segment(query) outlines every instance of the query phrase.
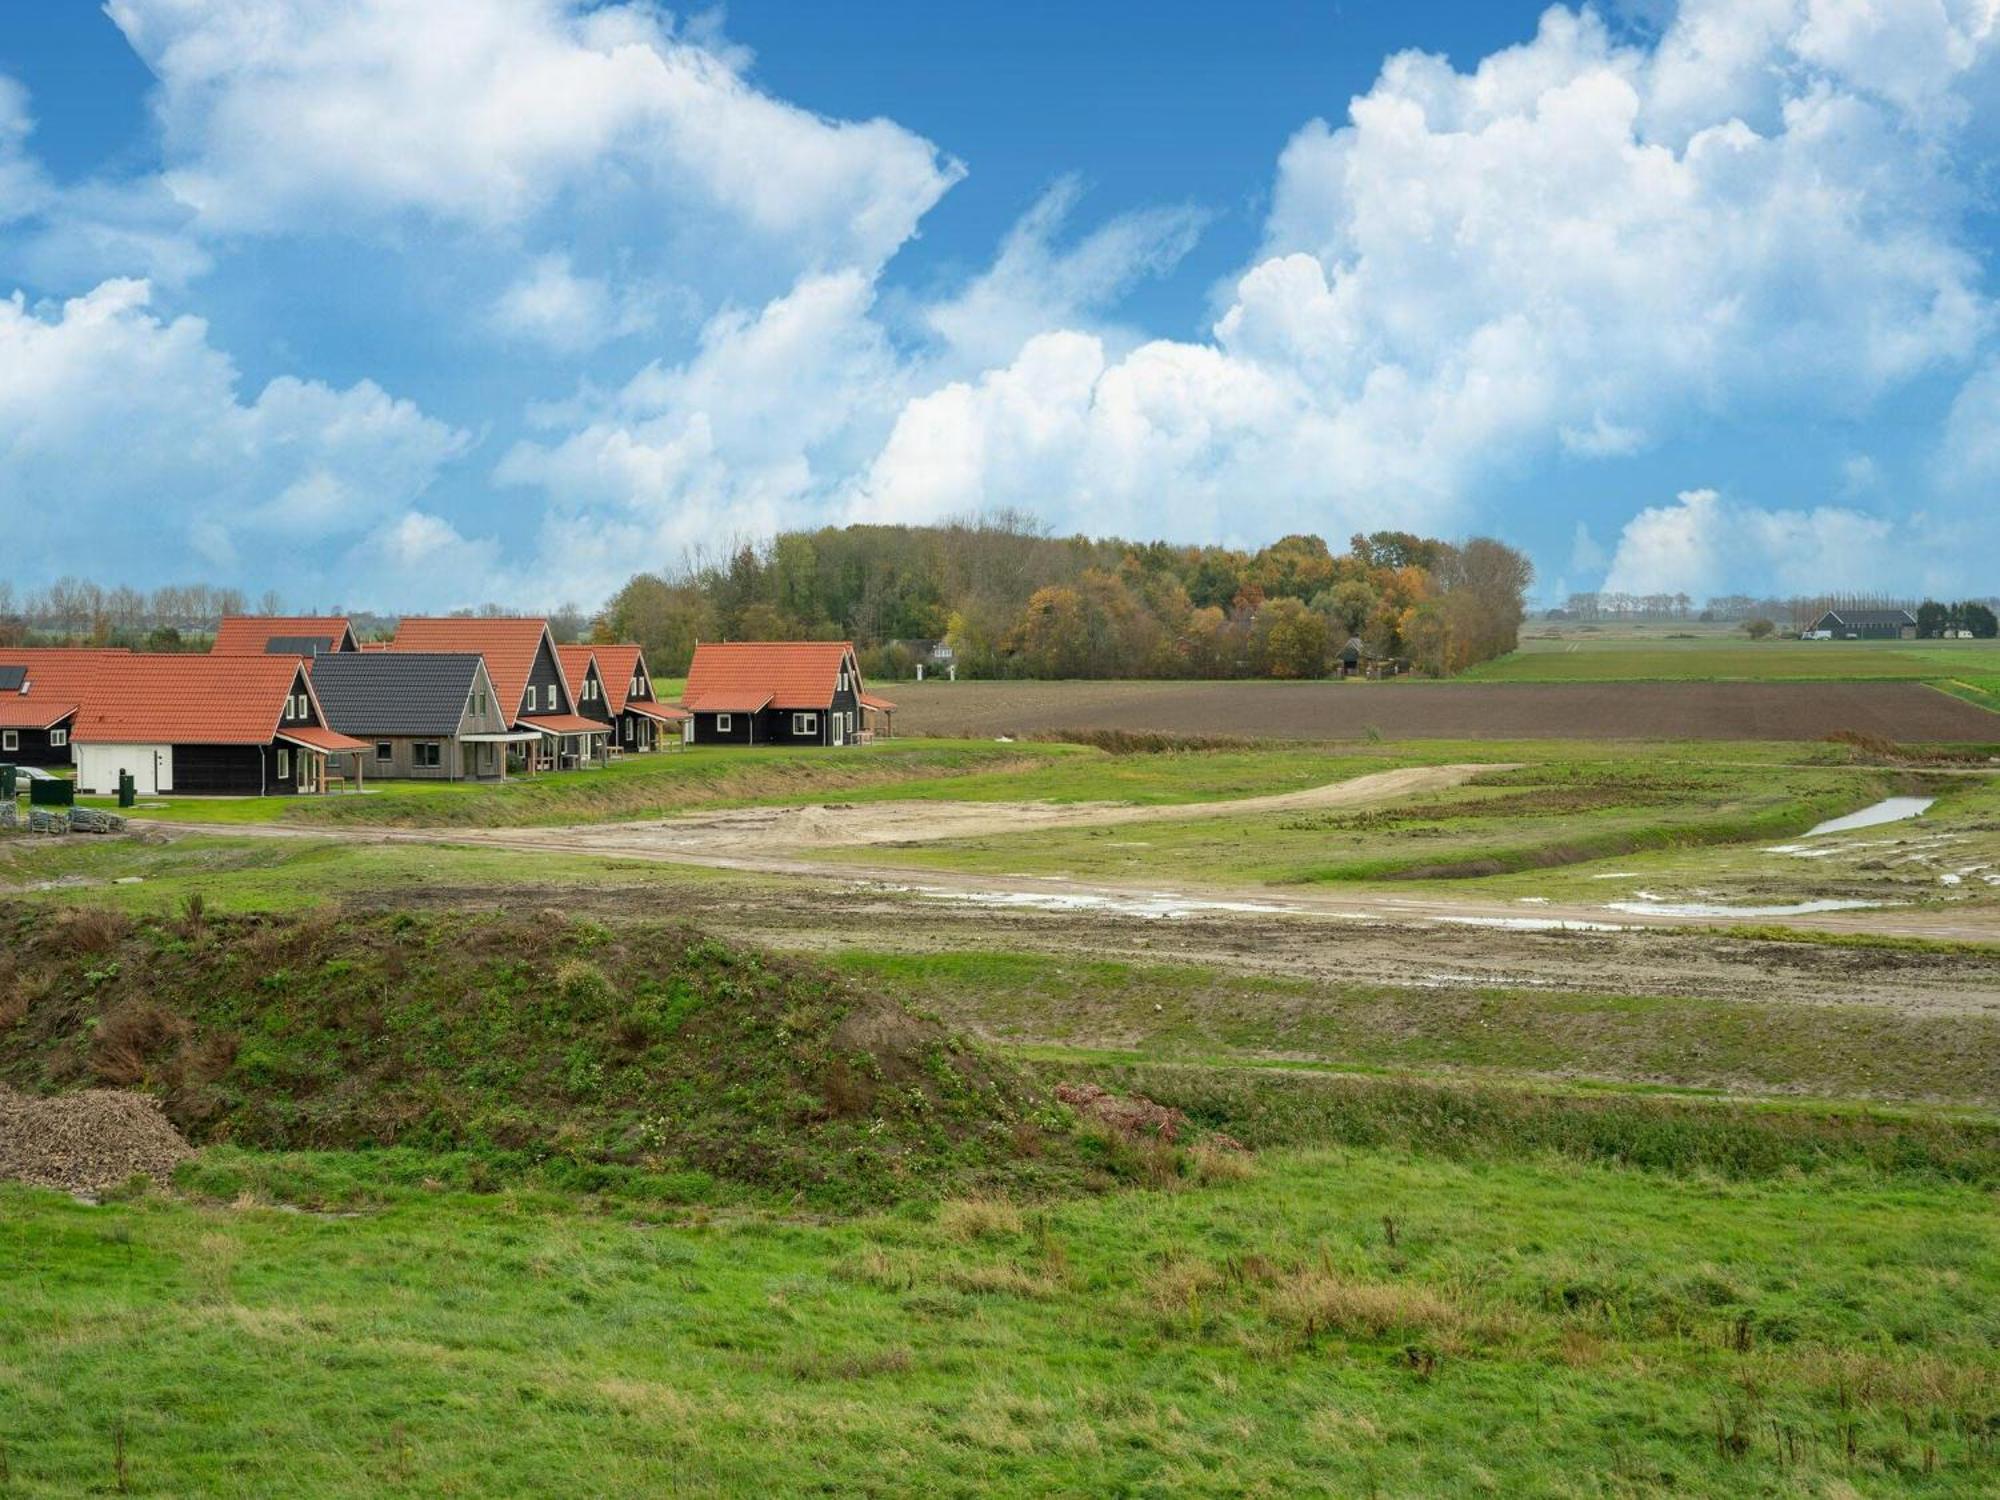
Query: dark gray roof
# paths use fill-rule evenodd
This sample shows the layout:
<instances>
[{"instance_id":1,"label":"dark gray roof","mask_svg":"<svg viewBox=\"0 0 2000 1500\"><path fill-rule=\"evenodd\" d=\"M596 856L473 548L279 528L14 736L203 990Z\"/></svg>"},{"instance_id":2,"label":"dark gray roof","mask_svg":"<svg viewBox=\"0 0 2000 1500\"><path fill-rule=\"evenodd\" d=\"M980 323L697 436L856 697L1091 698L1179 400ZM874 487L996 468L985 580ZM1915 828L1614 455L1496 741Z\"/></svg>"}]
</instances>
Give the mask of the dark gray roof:
<instances>
[{"instance_id":1,"label":"dark gray roof","mask_svg":"<svg viewBox=\"0 0 2000 1500\"><path fill-rule=\"evenodd\" d=\"M332 653L336 648L336 638L323 636L272 636L265 642L265 654L280 655L315 656Z\"/></svg>"},{"instance_id":2,"label":"dark gray roof","mask_svg":"<svg viewBox=\"0 0 2000 1500\"><path fill-rule=\"evenodd\" d=\"M1857 609L1853 610L1830 610L1822 619L1831 618L1851 627L1862 627L1872 625L1916 625L1915 617L1903 609Z\"/></svg>"},{"instance_id":3,"label":"dark gray roof","mask_svg":"<svg viewBox=\"0 0 2000 1500\"><path fill-rule=\"evenodd\" d=\"M311 668L312 683L331 728L354 737L456 734L481 661L477 654L382 652L332 653L316 657Z\"/></svg>"},{"instance_id":4,"label":"dark gray roof","mask_svg":"<svg viewBox=\"0 0 2000 1500\"><path fill-rule=\"evenodd\" d=\"M23 686L26 679L26 670L24 666L16 665L12 666L0 666L0 691L19 692Z\"/></svg>"}]
</instances>

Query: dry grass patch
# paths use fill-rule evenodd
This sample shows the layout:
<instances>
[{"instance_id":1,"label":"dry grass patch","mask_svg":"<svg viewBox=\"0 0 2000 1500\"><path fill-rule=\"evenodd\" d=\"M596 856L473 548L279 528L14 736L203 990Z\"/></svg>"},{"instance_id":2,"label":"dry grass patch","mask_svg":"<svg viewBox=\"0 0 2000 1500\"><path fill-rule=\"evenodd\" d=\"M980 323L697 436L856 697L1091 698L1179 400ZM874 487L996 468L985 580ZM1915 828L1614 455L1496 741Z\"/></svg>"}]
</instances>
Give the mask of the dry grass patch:
<instances>
[{"instance_id":1,"label":"dry grass patch","mask_svg":"<svg viewBox=\"0 0 2000 1500\"><path fill-rule=\"evenodd\" d=\"M1306 1342L1328 1333L1357 1339L1380 1340L1390 1336L1417 1337L1443 1342L1456 1340L1466 1327L1466 1316L1456 1304L1433 1289L1355 1279L1334 1271L1317 1268L1296 1271L1275 1283L1265 1295L1268 1313Z\"/></svg>"},{"instance_id":2,"label":"dry grass patch","mask_svg":"<svg viewBox=\"0 0 2000 1500\"><path fill-rule=\"evenodd\" d=\"M1058 1288L1050 1278L1033 1274L1014 1262L997 1262L953 1269L944 1275L944 1283L952 1289L970 1295L1014 1296L1030 1300L1041 1300L1054 1295Z\"/></svg>"},{"instance_id":3,"label":"dry grass patch","mask_svg":"<svg viewBox=\"0 0 2000 1500\"><path fill-rule=\"evenodd\" d=\"M1258 1175L1254 1159L1246 1150L1224 1148L1200 1142L1187 1152L1187 1174L1202 1187L1247 1181Z\"/></svg>"},{"instance_id":4,"label":"dry grass patch","mask_svg":"<svg viewBox=\"0 0 2000 1500\"><path fill-rule=\"evenodd\" d=\"M968 1242L984 1239L1016 1236L1022 1232L1023 1222L1018 1209L1004 1200L980 1197L950 1200L939 1206L938 1225L949 1236Z\"/></svg>"}]
</instances>

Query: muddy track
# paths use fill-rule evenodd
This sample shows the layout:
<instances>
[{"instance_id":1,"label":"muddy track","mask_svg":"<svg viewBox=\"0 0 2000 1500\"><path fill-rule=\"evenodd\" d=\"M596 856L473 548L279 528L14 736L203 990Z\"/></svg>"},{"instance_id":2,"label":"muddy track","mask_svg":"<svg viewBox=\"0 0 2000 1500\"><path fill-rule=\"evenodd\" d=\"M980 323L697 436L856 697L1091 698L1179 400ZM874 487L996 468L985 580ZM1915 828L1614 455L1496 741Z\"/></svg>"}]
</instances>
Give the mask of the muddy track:
<instances>
[{"instance_id":1,"label":"muddy track","mask_svg":"<svg viewBox=\"0 0 2000 1500\"><path fill-rule=\"evenodd\" d=\"M1197 965L1222 972L1335 986L1353 984L1452 989L1494 988L1884 1008L1903 1015L2000 1014L2000 957L1742 939L1668 927L1612 932L1514 929L1389 920L1360 923L1257 910L1194 910L1170 919L1108 909L993 908L933 900L896 883L826 880L692 882L663 886L415 887L384 895L384 906L498 907L532 902L573 915L681 920L767 945L826 955L852 949L912 954L975 951L1042 954L1057 958Z\"/></svg>"}]
</instances>

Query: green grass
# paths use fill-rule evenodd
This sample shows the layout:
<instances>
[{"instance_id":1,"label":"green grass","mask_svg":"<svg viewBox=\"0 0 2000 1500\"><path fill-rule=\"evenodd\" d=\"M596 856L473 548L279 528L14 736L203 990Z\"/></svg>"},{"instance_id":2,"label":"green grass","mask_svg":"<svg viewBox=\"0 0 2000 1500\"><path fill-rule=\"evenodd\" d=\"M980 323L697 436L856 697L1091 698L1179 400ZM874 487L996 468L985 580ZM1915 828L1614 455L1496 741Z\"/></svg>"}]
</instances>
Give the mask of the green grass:
<instances>
[{"instance_id":1,"label":"green grass","mask_svg":"<svg viewBox=\"0 0 2000 1500\"><path fill-rule=\"evenodd\" d=\"M2000 685L2000 643L1988 641L1906 641L1850 642L1771 639L1763 641L1702 631L1679 640L1662 631L1643 638L1614 632L1592 637L1572 627L1559 635L1526 638L1515 653L1470 668L1459 680L1506 682L1732 681L1783 681L1970 680L1975 686Z\"/></svg>"},{"instance_id":2,"label":"green grass","mask_svg":"<svg viewBox=\"0 0 2000 1500\"><path fill-rule=\"evenodd\" d=\"M498 1174L562 1157L586 1176L597 1166L732 1184L824 1204L883 1201L962 1179L1033 1177L1068 1161L1064 1119L1014 1073L928 1019L806 962L724 944L681 926L573 922L548 912L508 915L327 912L299 919L227 918L200 912L134 921L103 909L0 908L0 1080L33 1094L98 1085L151 1091L188 1138L278 1149L399 1147L483 1153Z\"/></svg>"},{"instance_id":3,"label":"green grass","mask_svg":"<svg viewBox=\"0 0 2000 1500\"><path fill-rule=\"evenodd\" d=\"M444 845L354 843L307 837L288 839L233 837L224 832L148 844L96 838L0 840L0 883L45 888L17 892L23 898L54 905L102 907L138 914L172 913L187 896L199 894L215 912L299 913L334 903L381 905L447 895L459 903L506 902L517 892L530 891L538 902L607 885L648 888L657 910L671 911L674 892L689 885L758 884L756 878L724 871L568 854Z\"/></svg>"},{"instance_id":4,"label":"green grass","mask_svg":"<svg viewBox=\"0 0 2000 1500\"><path fill-rule=\"evenodd\" d=\"M835 956L834 964L863 982L938 1011L950 1024L1015 1048L1063 1048L1071 1055L1252 1063L1291 1063L1388 1072L1424 1071L1462 1076L1563 1078L1698 1089L2000 1106L2000 1019L1976 1015L1913 1015L1886 1005L1791 1005L1741 999L1591 994L1491 986L1434 988L1245 976L1190 964L1149 964L999 952L912 954L850 950Z\"/></svg>"},{"instance_id":5,"label":"green grass","mask_svg":"<svg viewBox=\"0 0 2000 1500\"><path fill-rule=\"evenodd\" d=\"M590 1197L402 1190L381 1210L343 1219L144 1197L91 1209L57 1195L1 1187L0 1426L10 1495L99 1492L280 1496L635 1494L1240 1495L1638 1494L1990 1494L2000 1481L1990 1425L2000 1397L2000 1228L1985 1190L1848 1168L1802 1180L1681 1176L1569 1164L1423 1160L1390 1149L1269 1153L1246 1179L1011 1209L974 1204L823 1223L738 1214L704 1221L597 1212Z\"/></svg>"},{"instance_id":6,"label":"green grass","mask_svg":"<svg viewBox=\"0 0 2000 1500\"><path fill-rule=\"evenodd\" d=\"M1869 768L1724 762L1657 749L1652 757L1600 758L1594 747L1542 758L1517 770L1494 769L1470 785L1375 807L1200 817L1101 827L1061 828L930 843L896 850L897 863L999 874L1021 872L1107 879L1144 879L1172 870L1176 884L1254 883L1291 884L1453 879L1557 868L1641 851L1775 840L1876 800L1898 784L1897 773ZM825 851L829 861L878 861L879 850Z\"/></svg>"}]
</instances>

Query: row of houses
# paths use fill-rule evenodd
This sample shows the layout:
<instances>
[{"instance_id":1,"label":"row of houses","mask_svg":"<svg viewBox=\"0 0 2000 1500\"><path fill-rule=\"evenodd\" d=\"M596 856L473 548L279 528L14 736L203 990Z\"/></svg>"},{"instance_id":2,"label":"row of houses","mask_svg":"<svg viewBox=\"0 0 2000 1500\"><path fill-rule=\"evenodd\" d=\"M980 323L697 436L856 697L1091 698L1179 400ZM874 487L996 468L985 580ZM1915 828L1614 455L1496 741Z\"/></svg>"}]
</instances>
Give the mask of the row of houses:
<instances>
[{"instance_id":1,"label":"row of houses","mask_svg":"<svg viewBox=\"0 0 2000 1500\"><path fill-rule=\"evenodd\" d=\"M74 768L79 790L109 794L128 773L141 794L297 795L360 787L371 779L503 781L506 777L603 766L614 760L689 745L852 745L889 731L894 704L865 692L851 642L752 642L701 644L678 703L660 698L642 649L634 644L558 645L543 619L405 619L391 642L361 644L345 618L235 617L223 621L208 655L168 655L82 648L0 648L0 762Z\"/></svg>"}]
</instances>

